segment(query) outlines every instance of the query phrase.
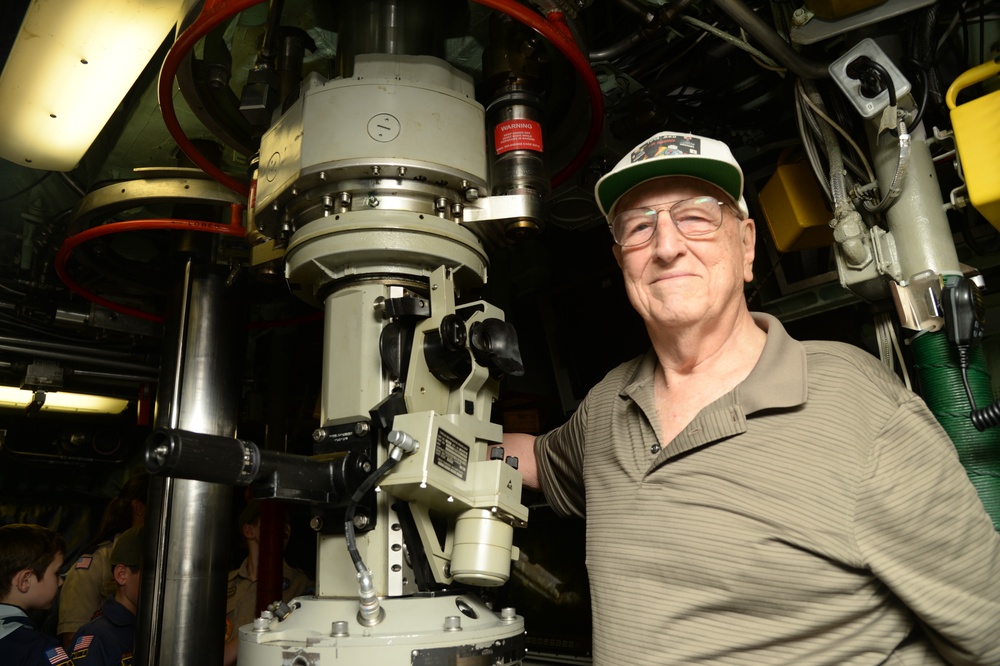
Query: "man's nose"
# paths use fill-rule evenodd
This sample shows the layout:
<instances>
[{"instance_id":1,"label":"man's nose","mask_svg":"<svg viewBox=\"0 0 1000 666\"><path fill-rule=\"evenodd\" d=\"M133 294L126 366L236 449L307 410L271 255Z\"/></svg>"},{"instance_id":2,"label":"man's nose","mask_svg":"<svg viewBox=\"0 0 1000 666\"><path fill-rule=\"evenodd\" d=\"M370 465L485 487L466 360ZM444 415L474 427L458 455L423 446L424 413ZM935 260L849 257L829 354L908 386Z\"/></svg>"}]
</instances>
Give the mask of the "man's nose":
<instances>
[{"instance_id":1,"label":"man's nose","mask_svg":"<svg viewBox=\"0 0 1000 666\"><path fill-rule=\"evenodd\" d=\"M651 243L654 254L660 258L668 261L682 252L686 246L684 237L676 227L668 211L659 211L656 226Z\"/></svg>"}]
</instances>

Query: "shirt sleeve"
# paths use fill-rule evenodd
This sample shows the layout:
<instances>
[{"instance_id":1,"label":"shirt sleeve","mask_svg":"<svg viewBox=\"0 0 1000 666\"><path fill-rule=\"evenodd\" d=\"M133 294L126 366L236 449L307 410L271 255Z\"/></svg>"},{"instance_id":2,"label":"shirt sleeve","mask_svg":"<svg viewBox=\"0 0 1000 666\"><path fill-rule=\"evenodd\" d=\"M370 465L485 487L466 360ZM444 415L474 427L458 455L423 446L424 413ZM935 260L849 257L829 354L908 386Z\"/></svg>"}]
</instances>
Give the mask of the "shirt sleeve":
<instances>
[{"instance_id":1,"label":"shirt sleeve","mask_svg":"<svg viewBox=\"0 0 1000 666\"><path fill-rule=\"evenodd\" d=\"M585 499L583 469L588 407L591 393L584 400L567 422L558 428L536 438L534 450L540 485L546 499L556 513L565 517L576 517L581 518L585 516Z\"/></svg>"},{"instance_id":2,"label":"shirt sleeve","mask_svg":"<svg viewBox=\"0 0 1000 666\"><path fill-rule=\"evenodd\" d=\"M915 398L899 406L874 443L856 506L856 540L868 567L916 616L935 647L950 664L1000 664L1000 538L958 458L952 442L923 402Z\"/></svg>"},{"instance_id":3,"label":"shirt sleeve","mask_svg":"<svg viewBox=\"0 0 1000 666\"><path fill-rule=\"evenodd\" d=\"M74 633L83 625L91 620L95 612L100 609L104 601L102 590L106 573L110 568L110 543L101 545L91 554L81 556L67 574L65 582L60 590L59 613L56 633Z\"/></svg>"},{"instance_id":4,"label":"shirt sleeve","mask_svg":"<svg viewBox=\"0 0 1000 666\"><path fill-rule=\"evenodd\" d=\"M71 655L73 659L74 666L104 666L108 664L120 663L120 657L116 660L110 652L99 634L85 634L81 631L74 639L74 649ZM86 648L76 649L82 639L87 641Z\"/></svg>"}]
</instances>

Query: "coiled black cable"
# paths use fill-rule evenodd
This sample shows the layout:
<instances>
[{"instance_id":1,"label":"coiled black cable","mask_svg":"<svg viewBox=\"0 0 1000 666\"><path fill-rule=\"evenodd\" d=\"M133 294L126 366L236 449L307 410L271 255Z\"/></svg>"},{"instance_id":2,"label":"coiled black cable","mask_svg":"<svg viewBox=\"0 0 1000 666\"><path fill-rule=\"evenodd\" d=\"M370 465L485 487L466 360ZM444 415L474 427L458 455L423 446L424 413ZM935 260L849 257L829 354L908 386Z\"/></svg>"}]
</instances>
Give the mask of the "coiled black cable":
<instances>
[{"instance_id":1,"label":"coiled black cable","mask_svg":"<svg viewBox=\"0 0 1000 666\"><path fill-rule=\"evenodd\" d=\"M960 368L964 387L971 407L970 418L973 424L980 433L989 428L1000 426L1000 400L996 401L984 408L977 408L975 400L968 381L969 351L969 345L958 345L958 352Z\"/></svg>"}]
</instances>

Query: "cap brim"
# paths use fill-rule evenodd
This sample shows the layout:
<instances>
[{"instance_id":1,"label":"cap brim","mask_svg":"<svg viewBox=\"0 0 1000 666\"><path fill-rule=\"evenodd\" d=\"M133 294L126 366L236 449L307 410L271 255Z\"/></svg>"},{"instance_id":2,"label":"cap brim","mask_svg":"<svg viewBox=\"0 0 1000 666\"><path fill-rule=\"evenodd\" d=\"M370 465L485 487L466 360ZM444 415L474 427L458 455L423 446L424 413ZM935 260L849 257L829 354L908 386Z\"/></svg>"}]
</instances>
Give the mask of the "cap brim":
<instances>
[{"instance_id":1,"label":"cap brim","mask_svg":"<svg viewBox=\"0 0 1000 666\"><path fill-rule=\"evenodd\" d=\"M646 181L663 176L689 176L701 179L717 186L730 196L734 203L738 204L742 187L742 175L737 168L720 160L698 156L677 156L664 159L656 159L637 162L617 172L606 175L597 183L597 201L602 213L607 216L614 203L632 188Z\"/></svg>"}]
</instances>

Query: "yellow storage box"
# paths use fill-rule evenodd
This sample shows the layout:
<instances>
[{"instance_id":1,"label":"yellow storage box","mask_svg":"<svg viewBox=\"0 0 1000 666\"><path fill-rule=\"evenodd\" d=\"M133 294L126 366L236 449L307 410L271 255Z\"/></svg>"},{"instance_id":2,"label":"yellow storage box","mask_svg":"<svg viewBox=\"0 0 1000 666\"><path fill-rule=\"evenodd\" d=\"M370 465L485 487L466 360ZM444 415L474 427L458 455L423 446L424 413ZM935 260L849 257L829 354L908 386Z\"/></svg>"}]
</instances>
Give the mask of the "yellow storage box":
<instances>
[{"instance_id":1,"label":"yellow storage box","mask_svg":"<svg viewBox=\"0 0 1000 666\"><path fill-rule=\"evenodd\" d=\"M782 253L829 246L833 244L833 235L829 223L833 216L812 170L806 159L784 163L787 156L783 156L774 174L760 191L759 204L777 248Z\"/></svg>"},{"instance_id":2,"label":"yellow storage box","mask_svg":"<svg viewBox=\"0 0 1000 666\"><path fill-rule=\"evenodd\" d=\"M960 91L967 87L987 80L1000 74L1000 62L988 61L963 73L952 83L947 92L946 101L949 107L958 155L961 163L970 199L974 207L996 228L1000 231L1000 89L958 106L957 98Z\"/></svg>"}]
</instances>

